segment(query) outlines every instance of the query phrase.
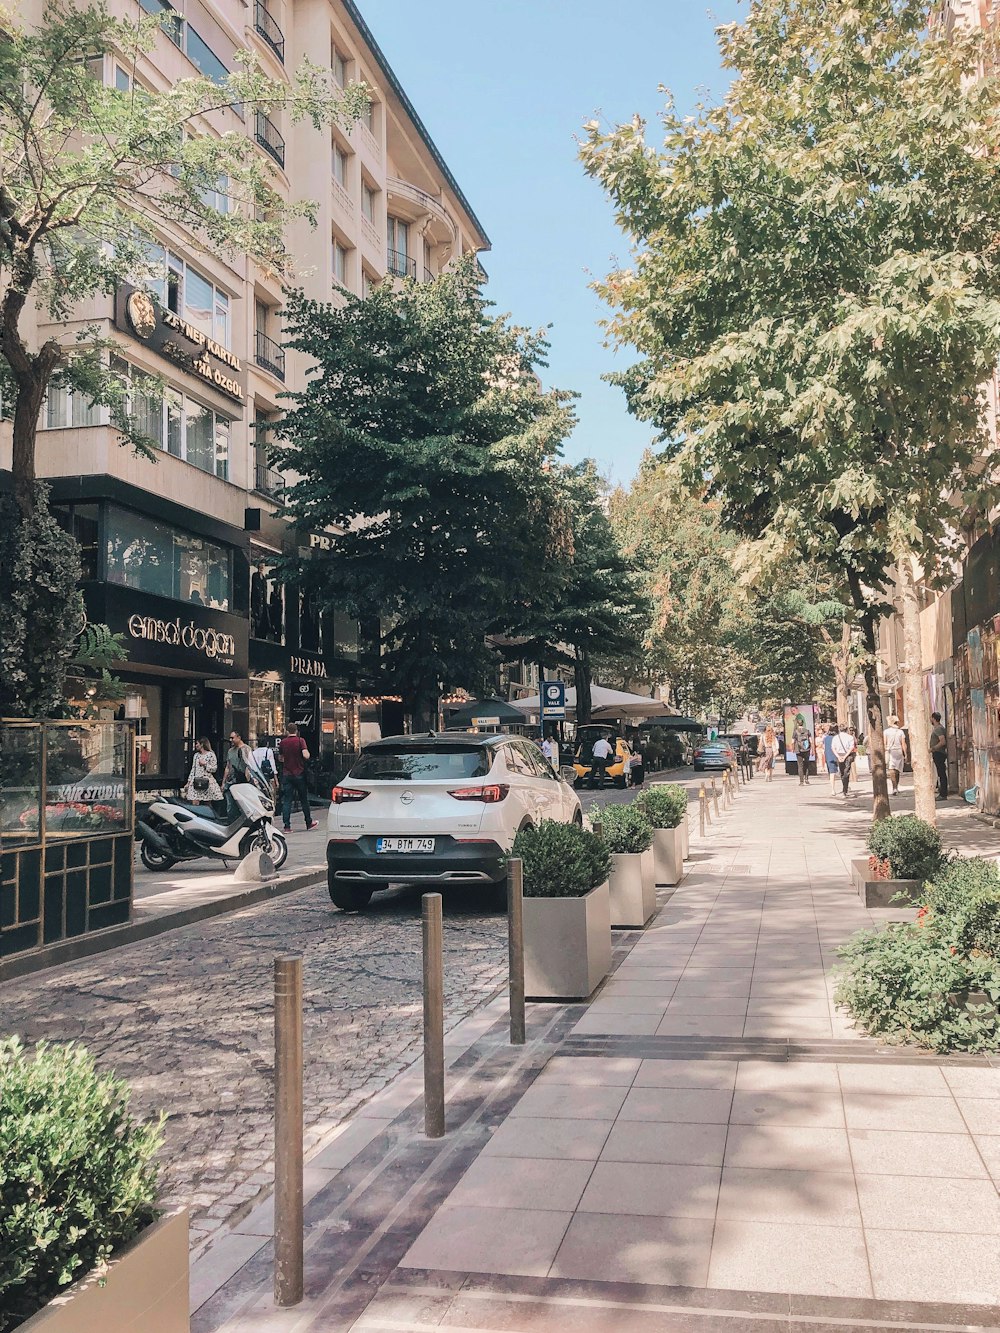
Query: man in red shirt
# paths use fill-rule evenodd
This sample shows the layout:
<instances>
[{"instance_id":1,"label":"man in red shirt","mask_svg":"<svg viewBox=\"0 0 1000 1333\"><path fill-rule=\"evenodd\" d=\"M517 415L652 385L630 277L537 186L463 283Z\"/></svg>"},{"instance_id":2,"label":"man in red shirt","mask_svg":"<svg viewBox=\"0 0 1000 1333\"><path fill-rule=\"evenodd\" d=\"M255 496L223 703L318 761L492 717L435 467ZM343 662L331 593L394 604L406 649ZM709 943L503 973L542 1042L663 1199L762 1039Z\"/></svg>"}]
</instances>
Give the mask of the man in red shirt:
<instances>
[{"instance_id":1,"label":"man in red shirt","mask_svg":"<svg viewBox=\"0 0 1000 1333\"><path fill-rule=\"evenodd\" d=\"M290 823L293 794L297 794L302 806L307 831L319 827L311 816L305 772L305 763L310 757L310 753L299 733L298 725L290 721L286 726L286 733L278 747L282 770L282 810L284 832L292 831Z\"/></svg>"}]
</instances>

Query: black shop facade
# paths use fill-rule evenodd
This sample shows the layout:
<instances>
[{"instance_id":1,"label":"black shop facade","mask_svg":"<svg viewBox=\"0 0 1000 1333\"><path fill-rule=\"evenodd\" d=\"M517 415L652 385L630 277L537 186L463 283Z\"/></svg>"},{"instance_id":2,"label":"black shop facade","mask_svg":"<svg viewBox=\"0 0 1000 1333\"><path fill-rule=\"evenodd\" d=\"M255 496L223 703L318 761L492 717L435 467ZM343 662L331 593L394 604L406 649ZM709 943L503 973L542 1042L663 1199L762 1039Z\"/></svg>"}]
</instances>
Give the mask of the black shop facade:
<instances>
[{"instance_id":1,"label":"black shop facade","mask_svg":"<svg viewBox=\"0 0 1000 1333\"><path fill-rule=\"evenodd\" d=\"M402 700L383 690L378 679L381 628L377 616L361 622L336 609L321 609L307 592L283 584L271 575L274 558L291 550L321 558L325 534L303 534L249 511L247 527L258 529L250 544L249 637L250 732L258 741L282 736L287 722L295 721L311 753L310 780L317 793L323 794L343 776L364 744L385 734L397 734L403 730Z\"/></svg>"}]
</instances>

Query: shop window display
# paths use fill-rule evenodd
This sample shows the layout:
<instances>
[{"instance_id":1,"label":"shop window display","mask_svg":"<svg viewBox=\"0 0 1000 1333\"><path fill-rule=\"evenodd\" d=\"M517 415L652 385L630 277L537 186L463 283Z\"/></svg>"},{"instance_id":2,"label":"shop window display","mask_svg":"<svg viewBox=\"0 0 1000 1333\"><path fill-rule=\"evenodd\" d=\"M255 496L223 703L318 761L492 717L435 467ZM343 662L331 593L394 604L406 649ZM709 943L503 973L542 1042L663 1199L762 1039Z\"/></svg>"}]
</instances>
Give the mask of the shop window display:
<instances>
[{"instance_id":1,"label":"shop window display","mask_svg":"<svg viewBox=\"0 0 1000 1333\"><path fill-rule=\"evenodd\" d=\"M253 638L280 644L284 644L284 591L282 585L270 575L266 562L255 555L256 562L251 578L250 607L251 634Z\"/></svg>"},{"instance_id":2,"label":"shop window display","mask_svg":"<svg viewBox=\"0 0 1000 1333\"><path fill-rule=\"evenodd\" d=\"M118 713L118 717L135 723L136 767L137 777L156 775L162 773L163 690L160 686L128 684L124 703Z\"/></svg>"},{"instance_id":3,"label":"shop window display","mask_svg":"<svg viewBox=\"0 0 1000 1333\"><path fill-rule=\"evenodd\" d=\"M110 511L107 528L107 578L109 582L158 595L226 611L230 609L232 573L230 550L208 540L183 533L165 524L130 511L115 508Z\"/></svg>"}]
</instances>

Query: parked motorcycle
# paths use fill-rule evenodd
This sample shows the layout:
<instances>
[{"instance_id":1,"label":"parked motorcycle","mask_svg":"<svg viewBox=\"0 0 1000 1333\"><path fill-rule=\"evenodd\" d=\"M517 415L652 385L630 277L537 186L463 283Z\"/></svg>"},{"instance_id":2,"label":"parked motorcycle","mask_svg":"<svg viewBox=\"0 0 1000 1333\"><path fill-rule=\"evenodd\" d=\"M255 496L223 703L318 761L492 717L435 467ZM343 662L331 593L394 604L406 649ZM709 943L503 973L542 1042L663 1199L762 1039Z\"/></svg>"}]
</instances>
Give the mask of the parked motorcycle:
<instances>
[{"instance_id":1,"label":"parked motorcycle","mask_svg":"<svg viewBox=\"0 0 1000 1333\"><path fill-rule=\"evenodd\" d=\"M283 835L272 828L270 821L275 809L272 800L252 783L237 783L229 789L239 810L237 818L217 814L213 806L191 803L175 797L156 798L145 808L136 823L136 835L141 838L140 857L149 870L165 871L177 863L206 856L224 860L239 860L253 851L268 852L276 868L281 868L287 857L287 842Z\"/></svg>"}]
</instances>

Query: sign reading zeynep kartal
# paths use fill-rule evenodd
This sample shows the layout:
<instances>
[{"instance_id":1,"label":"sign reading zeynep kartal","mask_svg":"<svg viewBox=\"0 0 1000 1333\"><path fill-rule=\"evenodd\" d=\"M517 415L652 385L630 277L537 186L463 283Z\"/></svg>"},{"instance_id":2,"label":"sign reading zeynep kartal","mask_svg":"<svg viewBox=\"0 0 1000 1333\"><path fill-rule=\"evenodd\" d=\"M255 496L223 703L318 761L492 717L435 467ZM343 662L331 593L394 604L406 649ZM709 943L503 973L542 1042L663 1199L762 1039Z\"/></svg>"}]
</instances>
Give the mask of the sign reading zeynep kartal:
<instances>
[{"instance_id":1,"label":"sign reading zeynep kartal","mask_svg":"<svg viewBox=\"0 0 1000 1333\"><path fill-rule=\"evenodd\" d=\"M245 374L240 358L199 329L172 311L164 309L147 293L123 283L118 289L115 301L115 326L142 342L187 372L196 376L227 397L242 404L245 400Z\"/></svg>"}]
</instances>

